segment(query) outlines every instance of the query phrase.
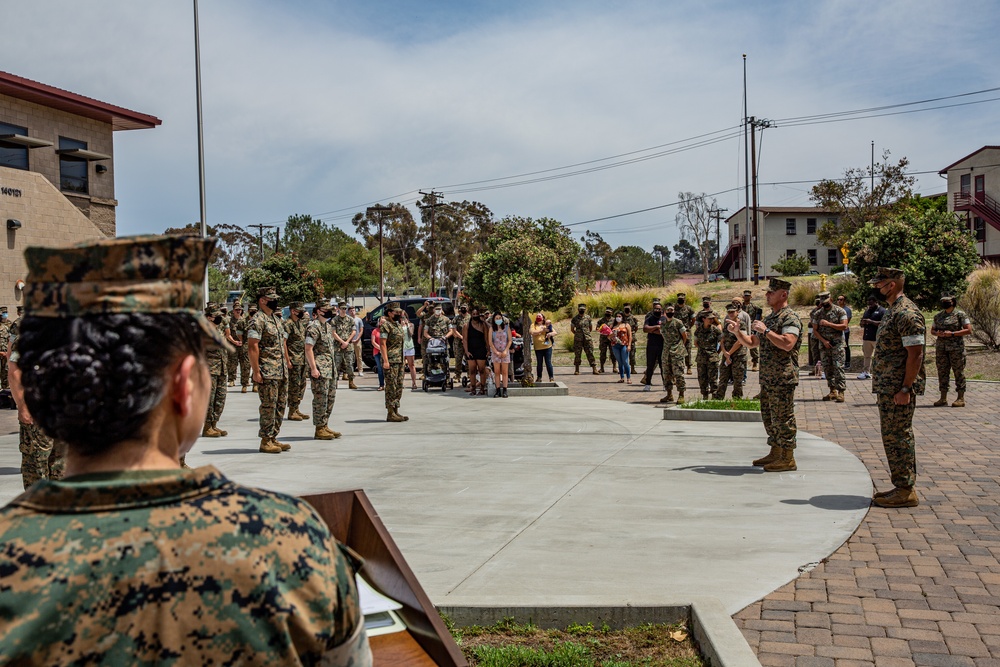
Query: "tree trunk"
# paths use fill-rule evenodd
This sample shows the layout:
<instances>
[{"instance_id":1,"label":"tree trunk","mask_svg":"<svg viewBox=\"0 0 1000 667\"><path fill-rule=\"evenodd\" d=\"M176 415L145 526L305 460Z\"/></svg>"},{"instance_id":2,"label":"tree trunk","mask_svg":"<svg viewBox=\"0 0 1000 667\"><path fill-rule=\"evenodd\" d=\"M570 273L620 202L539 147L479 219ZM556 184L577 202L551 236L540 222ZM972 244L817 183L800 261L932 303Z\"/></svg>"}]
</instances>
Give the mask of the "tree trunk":
<instances>
[{"instance_id":1,"label":"tree trunk","mask_svg":"<svg viewBox=\"0 0 1000 667\"><path fill-rule=\"evenodd\" d=\"M530 361L531 355L531 346L532 338L530 334L529 317L527 309L522 309L521 315L522 329L524 364L524 372L521 383L521 387L530 387L534 386L534 380L531 371L531 365Z\"/></svg>"}]
</instances>

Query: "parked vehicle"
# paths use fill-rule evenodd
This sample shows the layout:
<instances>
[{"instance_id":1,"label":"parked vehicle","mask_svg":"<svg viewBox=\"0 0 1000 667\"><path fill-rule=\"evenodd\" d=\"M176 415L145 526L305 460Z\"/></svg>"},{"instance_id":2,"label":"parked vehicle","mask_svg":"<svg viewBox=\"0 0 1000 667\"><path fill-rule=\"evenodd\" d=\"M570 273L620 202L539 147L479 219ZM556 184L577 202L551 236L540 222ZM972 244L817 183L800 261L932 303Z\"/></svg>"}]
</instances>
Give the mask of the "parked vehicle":
<instances>
[{"instance_id":1,"label":"parked vehicle","mask_svg":"<svg viewBox=\"0 0 1000 667\"><path fill-rule=\"evenodd\" d=\"M442 304L444 314L449 317L454 317L454 306L451 299L436 297L406 297L399 299L393 299L392 302L399 303L406 313L410 321L414 326L415 358L420 359L422 355L422 347L419 341L419 330L420 320L415 313L427 300L434 304ZM362 341L362 360L367 367L373 369L375 361L372 353L371 334L373 329L384 314L388 301L387 303L376 306L363 318L364 326Z\"/></svg>"}]
</instances>

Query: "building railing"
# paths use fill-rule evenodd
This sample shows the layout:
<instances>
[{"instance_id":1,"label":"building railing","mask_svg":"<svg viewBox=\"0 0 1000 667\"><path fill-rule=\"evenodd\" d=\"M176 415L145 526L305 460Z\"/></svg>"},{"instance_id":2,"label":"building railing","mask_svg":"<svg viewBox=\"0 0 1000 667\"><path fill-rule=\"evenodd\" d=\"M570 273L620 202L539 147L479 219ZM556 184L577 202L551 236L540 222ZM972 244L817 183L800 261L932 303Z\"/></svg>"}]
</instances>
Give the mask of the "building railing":
<instances>
[{"instance_id":1,"label":"building railing","mask_svg":"<svg viewBox=\"0 0 1000 667\"><path fill-rule=\"evenodd\" d=\"M1000 221L1000 203L984 192L977 193L965 192L958 192L953 195L954 206L955 210L969 210L974 207L980 208L992 213L996 221Z\"/></svg>"}]
</instances>

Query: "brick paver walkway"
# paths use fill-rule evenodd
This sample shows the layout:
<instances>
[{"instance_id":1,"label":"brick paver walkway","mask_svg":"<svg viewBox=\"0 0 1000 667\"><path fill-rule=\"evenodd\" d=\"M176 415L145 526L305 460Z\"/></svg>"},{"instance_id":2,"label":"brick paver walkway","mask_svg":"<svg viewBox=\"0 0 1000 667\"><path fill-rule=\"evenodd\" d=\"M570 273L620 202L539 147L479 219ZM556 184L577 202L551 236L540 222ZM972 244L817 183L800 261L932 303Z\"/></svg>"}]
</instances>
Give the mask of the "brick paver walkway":
<instances>
[{"instance_id":1,"label":"brick paver walkway","mask_svg":"<svg viewBox=\"0 0 1000 667\"><path fill-rule=\"evenodd\" d=\"M996 475L1000 465L1000 384L970 383L966 409L931 407L937 395L930 392L919 398L914 423L917 445L919 507L892 510L873 507L854 535L818 567L738 613L734 618L763 665L782 667L906 667L917 664L938 667L1000 667L1000 493ZM795 397L799 428L838 443L857 455L867 466L879 491L891 487L879 434L877 411L869 382L855 379L849 375L845 404L821 401L827 390L825 380L803 377ZM572 376L572 368L557 368L557 378L567 383L575 395L654 404L663 392L643 393L640 385L620 386L610 374ZM688 375L688 398L698 395L696 379ZM757 374L750 373L750 396L757 392ZM936 380L929 380L929 387L936 390Z\"/></svg>"}]
</instances>

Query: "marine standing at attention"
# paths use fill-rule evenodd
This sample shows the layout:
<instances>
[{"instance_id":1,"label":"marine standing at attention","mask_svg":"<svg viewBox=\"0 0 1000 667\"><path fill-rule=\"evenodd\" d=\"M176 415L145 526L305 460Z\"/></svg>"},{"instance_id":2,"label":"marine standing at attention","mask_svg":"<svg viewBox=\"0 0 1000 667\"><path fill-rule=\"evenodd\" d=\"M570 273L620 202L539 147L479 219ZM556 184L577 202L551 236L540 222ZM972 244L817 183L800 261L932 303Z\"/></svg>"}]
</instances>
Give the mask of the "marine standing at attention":
<instances>
[{"instance_id":1,"label":"marine standing at attention","mask_svg":"<svg viewBox=\"0 0 1000 667\"><path fill-rule=\"evenodd\" d=\"M471 319L467 304L462 304L459 308L459 313L453 318L453 337L452 341L453 353L455 361L455 379L460 381L462 374L462 368L465 357L463 332Z\"/></svg>"},{"instance_id":2,"label":"marine standing at attention","mask_svg":"<svg viewBox=\"0 0 1000 667\"><path fill-rule=\"evenodd\" d=\"M744 378L747 368L747 351L736 335L728 329L729 322L736 321L743 332L749 336L751 325L747 325L739 316L747 314L740 311L740 307L731 303L727 308L726 322L722 334L722 357L719 368L719 382L714 398L719 399L725 398L726 392L731 379L733 386L732 399L743 399Z\"/></svg>"},{"instance_id":3,"label":"marine standing at attention","mask_svg":"<svg viewBox=\"0 0 1000 667\"><path fill-rule=\"evenodd\" d=\"M820 358L830 393L822 398L826 401L833 400L840 403L845 401L844 393L846 389L845 368L845 343L844 332L849 326L847 312L833 303L830 292L826 291L819 294L820 308L815 321L815 329L818 335Z\"/></svg>"},{"instance_id":4,"label":"marine standing at attention","mask_svg":"<svg viewBox=\"0 0 1000 667\"><path fill-rule=\"evenodd\" d=\"M770 448L769 454L752 462L753 466L762 466L765 472L780 472L797 470L797 466L794 458L797 430L794 408L794 392L798 382L798 360L802 328L801 320L787 304L791 283L773 277L766 292L766 302L772 311L762 319L754 321L751 327L753 333L749 336L740 330L738 321L727 322L727 329L735 335L745 347L760 346L760 409Z\"/></svg>"},{"instance_id":5,"label":"marine standing at attention","mask_svg":"<svg viewBox=\"0 0 1000 667\"><path fill-rule=\"evenodd\" d=\"M7 353L9 344L10 332L10 324L8 320L8 307L3 305L0 309L0 390L4 390L9 388L8 379L8 366Z\"/></svg>"},{"instance_id":6,"label":"marine standing at attention","mask_svg":"<svg viewBox=\"0 0 1000 667\"><path fill-rule=\"evenodd\" d=\"M305 421L310 417L300 412L299 407L304 395L306 381L309 371L305 357L305 344L306 328L308 324L308 314L301 301L293 301L289 307L289 319L283 323L286 335L286 344L289 360L291 364L288 382L288 400L287 405L289 421Z\"/></svg>"},{"instance_id":7,"label":"marine standing at attention","mask_svg":"<svg viewBox=\"0 0 1000 667\"><path fill-rule=\"evenodd\" d=\"M314 438L321 440L329 440L341 437L341 433L331 430L328 425L336 397L337 383L333 368L334 360L334 344L329 322L332 318L332 310L327 305L317 305L315 311L317 316L307 327L305 341L305 356L312 380L311 385L313 397L312 418L315 429Z\"/></svg>"},{"instance_id":8,"label":"marine standing at attention","mask_svg":"<svg viewBox=\"0 0 1000 667\"><path fill-rule=\"evenodd\" d=\"M593 326L590 316L586 313L586 304L578 304L578 314L572 318L570 328L574 336L573 348L574 354L575 375L580 375L581 355L585 353L594 375L600 374L594 358L592 335Z\"/></svg>"},{"instance_id":9,"label":"marine standing at attention","mask_svg":"<svg viewBox=\"0 0 1000 667\"><path fill-rule=\"evenodd\" d=\"M286 333L278 316L278 295L275 287L264 287L259 290L258 301L259 311L248 327L249 352L253 381L259 388L260 405L259 420L260 453L278 453L289 450L291 445L277 441L287 401L287 383L290 364L285 343Z\"/></svg>"},{"instance_id":10,"label":"marine standing at attention","mask_svg":"<svg viewBox=\"0 0 1000 667\"><path fill-rule=\"evenodd\" d=\"M390 302L385 310L386 314L380 325L381 342L380 347L380 360L383 365L385 380L385 404L387 411L387 422L400 422L407 421L409 417L399 414L403 383L403 370L404 364L403 353L404 333L401 321L401 311L399 302Z\"/></svg>"},{"instance_id":11,"label":"marine standing at attention","mask_svg":"<svg viewBox=\"0 0 1000 667\"><path fill-rule=\"evenodd\" d=\"M347 376L349 389L357 389L354 379L354 343L355 329L354 318L348 315L346 302L341 301L338 305L338 315L334 317L331 323L333 339L335 344L334 355L334 370L336 379L340 378L342 374Z\"/></svg>"},{"instance_id":12,"label":"marine standing at attention","mask_svg":"<svg viewBox=\"0 0 1000 667\"><path fill-rule=\"evenodd\" d=\"M686 294L680 291L676 297L676 304L674 308L674 316L683 324L687 331L687 336L684 341L685 349L685 357L686 373L691 375L692 369L692 358L691 354L692 344L692 328L694 324L694 312L692 307L686 304Z\"/></svg>"},{"instance_id":13,"label":"marine standing at attention","mask_svg":"<svg viewBox=\"0 0 1000 667\"><path fill-rule=\"evenodd\" d=\"M743 292L742 310L750 317L751 322L761 319L763 314L761 308L752 302L752 291L746 288ZM759 348L750 348L750 356L752 363L751 371L758 372L759 356Z\"/></svg>"},{"instance_id":14,"label":"marine standing at attention","mask_svg":"<svg viewBox=\"0 0 1000 667\"><path fill-rule=\"evenodd\" d=\"M685 403L685 393L686 381L684 377L684 368L686 349L689 335L686 325L677 317L673 306L666 306L665 317L660 329L663 342L661 361L661 374L664 387L668 393L659 401L665 403L674 401L673 386L676 382L678 391L677 404Z\"/></svg>"},{"instance_id":15,"label":"marine standing at attention","mask_svg":"<svg viewBox=\"0 0 1000 667\"><path fill-rule=\"evenodd\" d=\"M965 407L966 380L965 375L966 355L964 338L972 333L972 325L966 313L956 308L957 302L955 296L945 295L940 298L941 311L934 316L931 332L936 337L935 358L941 398L933 404L937 407L946 406L951 372L954 371L957 398L951 407Z\"/></svg>"},{"instance_id":16,"label":"marine standing at attention","mask_svg":"<svg viewBox=\"0 0 1000 667\"><path fill-rule=\"evenodd\" d=\"M202 437L220 437L227 436L228 432L217 428L218 421L221 417L225 407L227 393L226 370L225 358L228 350L218 347L214 347L206 351L206 359L211 380L211 385L208 408L205 419ZM206 317L212 325L218 330L220 336L229 343L228 328L225 318L217 303L209 302L204 311ZM181 463L183 468L185 464L182 458Z\"/></svg>"}]
</instances>

